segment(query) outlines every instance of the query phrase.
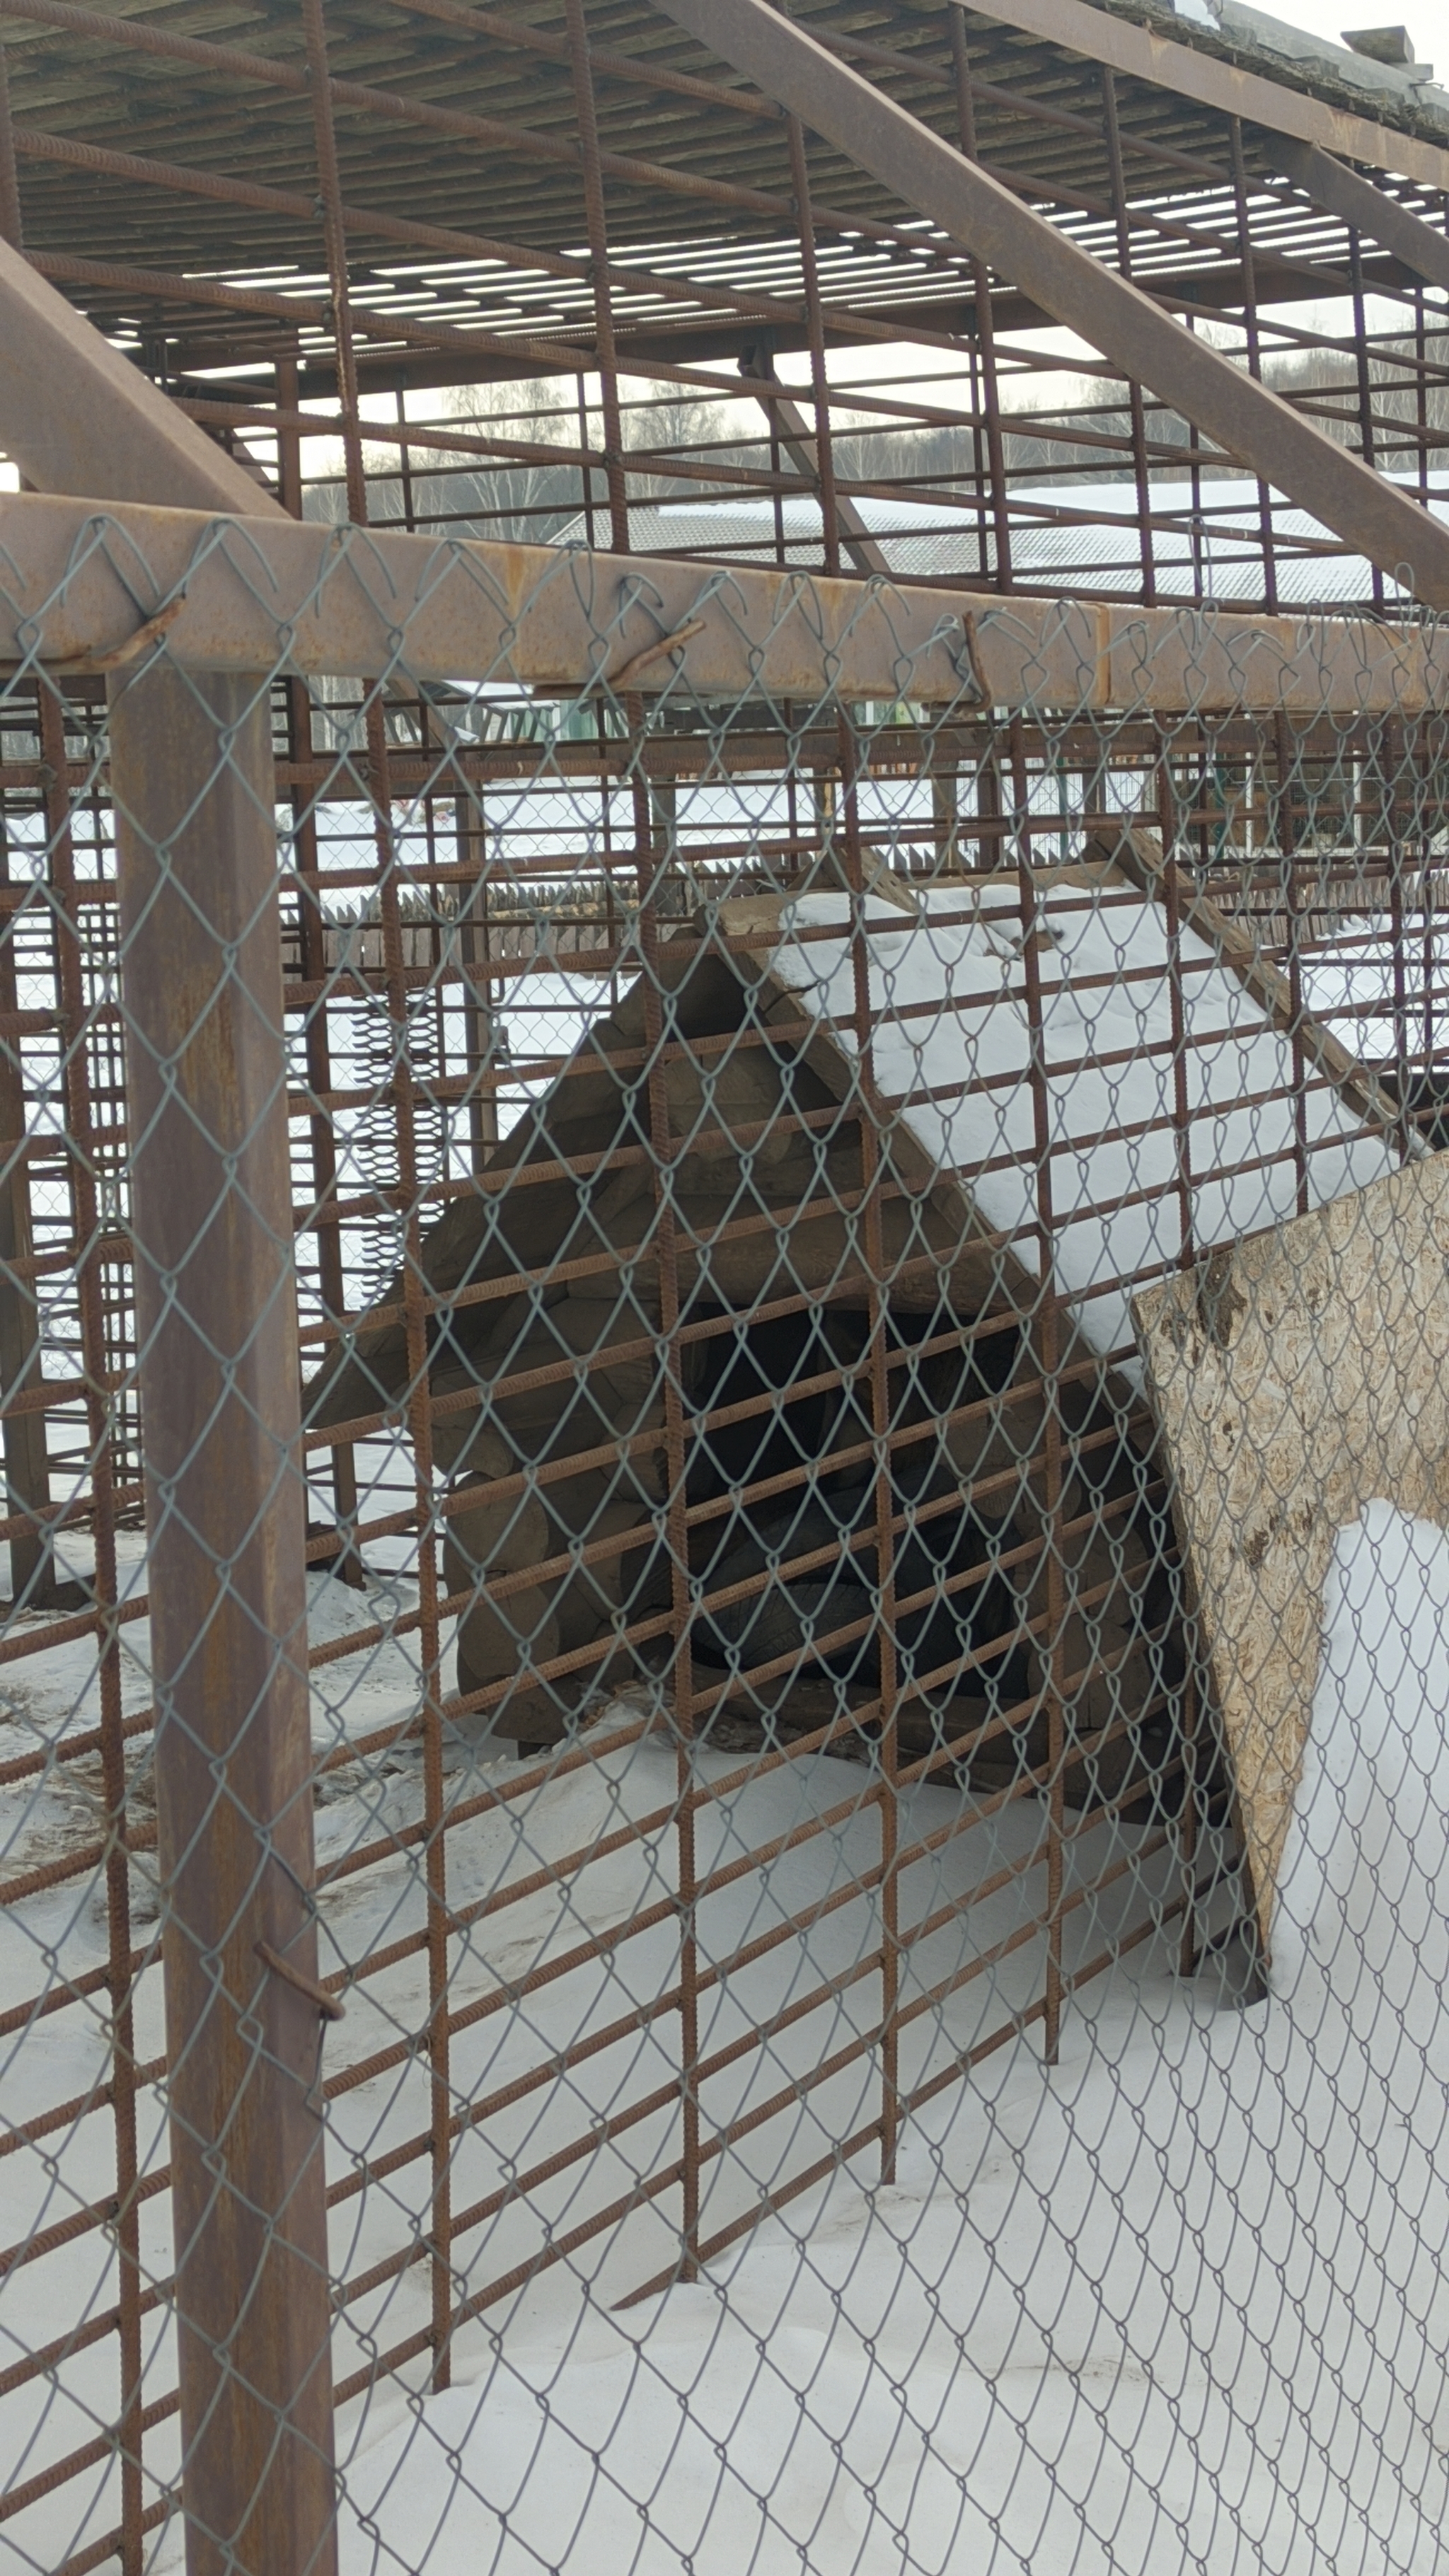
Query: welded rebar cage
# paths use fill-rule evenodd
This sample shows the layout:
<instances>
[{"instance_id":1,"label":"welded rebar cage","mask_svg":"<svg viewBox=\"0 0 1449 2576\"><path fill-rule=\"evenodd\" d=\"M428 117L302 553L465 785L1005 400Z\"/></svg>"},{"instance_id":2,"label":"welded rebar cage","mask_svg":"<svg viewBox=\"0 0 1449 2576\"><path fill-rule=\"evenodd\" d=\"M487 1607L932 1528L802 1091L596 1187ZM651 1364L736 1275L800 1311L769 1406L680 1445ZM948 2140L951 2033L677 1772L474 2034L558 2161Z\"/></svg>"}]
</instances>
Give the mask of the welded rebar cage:
<instances>
[{"instance_id":1,"label":"welded rebar cage","mask_svg":"<svg viewBox=\"0 0 1449 2576\"><path fill-rule=\"evenodd\" d=\"M541 0L523 16L438 0L101 13L68 0L8 0L0 29L0 444L29 488L0 502L0 1389L10 1593L0 1625L1 2557L52 2576L594 2567L919 2570L1437 2569L1444 2510L1442 2132L1449 1338L1444 979L1449 113L1412 66L1274 56L1253 13L895 0Z\"/></svg>"},{"instance_id":2,"label":"welded rebar cage","mask_svg":"<svg viewBox=\"0 0 1449 2576\"><path fill-rule=\"evenodd\" d=\"M3 2379L22 2466L4 2505L18 2564L140 2564L181 2490L217 2565L332 2547L331 2401L352 2457L389 2393L471 2379L554 2274L586 2308L658 2299L841 2173L891 2180L904 2134L1006 2052L1053 2064L1074 2011L1200 1968L1256 1991L1276 1851L1228 1746L1191 1606L1132 1301L1226 1247L1410 1170L1437 1129L1443 686L1433 636L1130 612L950 610L934 594L679 568L653 609L608 557L511 556L414 540L240 531L38 500L13 503L4 776L8 846L7 1620L10 2287L34 2318Z\"/></svg>"}]
</instances>

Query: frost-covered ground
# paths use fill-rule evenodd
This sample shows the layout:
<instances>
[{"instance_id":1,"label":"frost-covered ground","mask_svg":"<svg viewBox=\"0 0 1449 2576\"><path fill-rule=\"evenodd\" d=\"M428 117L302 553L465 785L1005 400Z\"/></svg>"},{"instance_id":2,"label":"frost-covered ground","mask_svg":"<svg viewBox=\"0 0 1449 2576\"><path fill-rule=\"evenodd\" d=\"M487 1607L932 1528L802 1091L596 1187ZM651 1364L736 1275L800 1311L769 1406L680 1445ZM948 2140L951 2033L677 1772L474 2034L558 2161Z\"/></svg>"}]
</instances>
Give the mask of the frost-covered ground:
<instances>
[{"instance_id":1,"label":"frost-covered ground","mask_svg":"<svg viewBox=\"0 0 1449 2576\"><path fill-rule=\"evenodd\" d=\"M523 2092L459 2138L452 2175L458 2285L479 2296L677 2158L680 2018L672 1997L679 1977L675 1749L657 1733L473 1816L448 1834L449 1904L485 1910L451 1949L452 2093L459 2105L502 2092L585 2034L592 2051L578 2067ZM867 1766L816 1756L759 1778L738 1752L702 1750L694 1777L719 1792L695 1820L701 1874L768 1847L766 1865L746 1868L699 1907L702 2052L721 2061L701 2087L704 2136L787 2097L705 2172L705 2233L756 2208L760 2186L802 2172L879 2110L879 2064L873 2050L792 2100L788 2089L876 2023L881 1815ZM413 1951L348 1988L346 2021L327 2034L330 2179L358 2186L333 2209L332 2261L340 2281L383 2268L338 2318L337 2375L427 2328L429 2204L426 2154L377 2172L390 2150L427 2138L430 2076L416 2041L428 2018L425 1960ZM932 1785L902 1795L901 1843L925 1846L900 1876L902 1926L934 1922L903 1960L904 2006L942 1979L961 1980L941 2005L910 2020L901 2045L904 2083L948 2062L1041 1993L1044 1811L1032 1800L962 1832L961 1791ZM0 2158L0 2242L59 2229L115 2190L104 1993L92 1994L5 2041L0 2076L12 2150ZM423 1813L416 1747L332 1768L316 1813L324 1965L354 1967L422 1930L426 1906L417 1842L400 1839ZM487 2361L494 2335L571 2339L586 2279L603 2311L674 2260L680 2221L677 2189L650 2198L592 2239L576 2265L548 2269L457 2338L456 2368L471 2376ZM0 2462L21 2486L103 2432L116 2407L116 2345L107 2336L0 2399ZM116 2263L105 2229L87 2228L13 2273L0 2306L0 2372L115 2303ZM106 1943L101 1885L87 1873L0 1911L0 1984L16 2000L99 1968ZM1094 1823L1069 1848L1067 1892L1124 1861L1106 1913L1085 1902L1066 1921L1067 1967L1099 1953L1114 1926L1138 1926L1179 1883L1173 1848L1149 1852L1147 1830ZM417 1701L414 1633L342 1652L315 1674L312 1734L320 1754L409 1713ZM117 2479L108 2457L0 2524L0 2565L50 2570L115 2523ZM97 1785L80 1766L51 1764L42 1788L18 1783L0 1817L5 1873L75 1849L95 1831ZM95 1680L83 1641L6 1668L14 1687L0 1757L95 1723ZM362 1593L313 1577L313 1641L346 1649L366 1623L406 1614L413 1594L401 1575ZM511 1788L521 1776L514 1757L456 1747L445 1784L450 1801ZM344 2446L376 2440L407 2403L408 2376L343 2412ZM168 2204L159 2192L140 2209L142 2273L158 2283L170 2272ZM173 2380L165 2303L146 2319L146 2401L162 2399ZM160 1977L152 1966L139 1981L136 2046L143 2062L162 2047ZM165 2158L163 2105L153 2085L140 2098L142 2185ZM175 2471L174 2418L147 2436L147 2501ZM145 1623L125 1627L128 1707L147 1696ZM155 1881L142 1858L134 1888L140 1937L155 1939ZM12 2130L68 2102L82 2107L27 2146ZM583 2151L519 2193L507 2186L575 2141ZM348 2071L392 2044L396 2062L354 2083ZM367 1843L383 1851L365 1870L326 1878ZM595 1932L617 1935L601 1956L569 1959ZM156 2536L154 2564L176 2563L175 2530ZM144 1823L148 1783L139 1770L132 1795ZM763 1941L751 1964L712 1971ZM762 2047L734 2044L773 2024Z\"/></svg>"},{"instance_id":2,"label":"frost-covered ground","mask_svg":"<svg viewBox=\"0 0 1449 2576\"><path fill-rule=\"evenodd\" d=\"M1442 2576L1446 2498L1445 1976L1449 1969L1449 1542L1378 1504L1342 1539L1326 1597L1326 1661L1264 2003L1233 2010L1214 1967L1179 1982L1168 1942L1145 1944L1070 2008L1059 2068L1043 2069L1036 2034L989 2057L907 2131L895 2184L879 2190L867 2156L758 2226L694 2282L627 2309L617 2301L671 2258L678 2204L663 2201L526 2282L459 2339L449 2394L391 2380L343 2413L343 2574L758 2576L1068 2576L1258 2576ZM599 1848L625 1817L668 1816L675 1757L652 1736L450 1836L453 1903L506 1894L546 1860L597 1850L587 1865L485 1918L455 1953L454 2005L483 2007L453 2052L454 2094L476 2101L572 2037L668 1989L679 1954L663 1927L504 2006L505 1985L668 1891L675 1853L668 1822L614 1854ZM823 1758L735 1788L701 1819L702 1867L835 1811L831 1826L735 1883L700 1918L706 1966L868 1869L880 1846L864 1768ZM879 1925L860 1897L705 1993L702 2044L711 2052L831 1978L835 1995L710 2081L704 2134L817 2065L876 2012L876 1982L848 1983ZM502 2113L460 2150L453 2199L461 2210L599 2119L644 2102L674 2069L678 2021L669 2014ZM1041 1902L1040 1809L1028 1803L945 1844L906 1877L907 1926L1015 1860L1016 1878L955 1916L910 1958L905 1996L1008 1939ZM677 2117L650 2114L457 2242L459 2272L483 2289L677 2152ZM707 2231L750 2209L762 2181L797 2172L871 2114L875 2069L849 2069L708 2167ZM0 2459L18 2480L102 2429L115 2407L115 2347L106 2341L0 2402ZM111 2188L110 2114L102 2106L0 2169L0 2221L8 2242ZM110 2247L93 2232L11 2278L0 2366L114 2300ZM3 2099L12 2123L105 2081L103 1997L8 2042ZM94 1887L85 1880L12 1909L0 1971L10 1995L102 1957ZM1031 1939L910 2027L905 2080L965 2047L1039 1990L1040 1953ZM335 2180L426 2126L426 2069L409 2057L333 2101L328 2169ZM415 1858L404 1849L323 1897L327 1960L355 1960L422 1921ZM428 2207L421 2159L353 2196L334 2211L333 2264L343 2278L421 2241ZM0 2528L0 2568L48 2570L115 2519L114 2474L105 2463ZM416 1759L402 1754L374 1771L339 1770L317 1820L323 1865L420 1812ZM410 1698L407 1639L330 1667L313 1711L318 1746ZM352 1993L325 2062L333 2077L423 2019L422 1964L408 1961ZM338 2333L338 2373L427 2321L427 2265L414 2262L349 2309ZM1170 1851L1070 1918L1069 1965L1135 1924L1176 1884ZM318 1579L317 1633L354 1627L386 1605ZM1070 1884L1144 1841L1096 1826L1072 1854ZM907 1800L903 1836L928 1836L959 1810L939 1786ZM449 1774L452 1797L518 1776L487 1749ZM142 2207L143 2269L170 2271L166 2202ZM172 2384L165 2311L148 2318L147 2398ZM141 1980L139 2050L160 2047L159 1976ZM148 2501L175 2466L166 2423L148 2439ZM161 2160L161 2103L142 2097L143 2173ZM153 2535L151 2567L180 2566L176 2524ZM705 1753L703 1770L721 1782L739 1757Z\"/></svg>"},{"instance_id":3,"label":"frost-covered ground","mask_svg":"<svg viewBox=\"0 0 1449 2576\"><path fill-rule=\"evenodd\" d=\"M1046 2074L1029 2047L1001 2053L912 2131L891 2190L848 2172L759 2229L702 2281L620 2314L556 2277L512 2316L490 2364L448 2394L418 2401L347 2464L344 2575L504 2576L542 2569L707 2576L1031 2570L1031 2576L1184 2570L1434 2576L1449 2564L1445 2540L1449 2286L1444 2270L1449 1894L1449 1542L1378 1503L1341 1539L1326 1593L1324 1669L1277 1922L1271 1996L1246 2011L1224 2009L1210 1982L1112 1981L1069 2018L1061 2067Z\"/></svg>"}]
</instances>

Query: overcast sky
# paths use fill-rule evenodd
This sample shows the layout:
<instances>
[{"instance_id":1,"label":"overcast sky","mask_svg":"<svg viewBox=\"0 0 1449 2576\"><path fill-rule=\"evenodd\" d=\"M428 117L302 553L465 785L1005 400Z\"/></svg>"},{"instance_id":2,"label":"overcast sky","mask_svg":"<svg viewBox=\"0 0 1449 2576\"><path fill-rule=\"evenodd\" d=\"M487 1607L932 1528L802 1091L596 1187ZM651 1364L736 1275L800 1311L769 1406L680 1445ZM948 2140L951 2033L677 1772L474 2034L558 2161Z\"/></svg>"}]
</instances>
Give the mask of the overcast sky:
<instances>
[{"instance_id":1,"label":"overcast sky","mask_svg":"<svg viewBox=\"0 0 1449 2576\"><path fill-rule=\"evenodd\" d=\"M1312 0L1252 0L1252 4L1285 22L1339 42L1345 29L1400 23L1407 28L1417 61L1436 63L1439 74L1449 88L1449 17L1444 0L1401 0L1398 6L1363 7L1361 0L1355 15L1355 0Z\"/></svg>"}]
</instances>

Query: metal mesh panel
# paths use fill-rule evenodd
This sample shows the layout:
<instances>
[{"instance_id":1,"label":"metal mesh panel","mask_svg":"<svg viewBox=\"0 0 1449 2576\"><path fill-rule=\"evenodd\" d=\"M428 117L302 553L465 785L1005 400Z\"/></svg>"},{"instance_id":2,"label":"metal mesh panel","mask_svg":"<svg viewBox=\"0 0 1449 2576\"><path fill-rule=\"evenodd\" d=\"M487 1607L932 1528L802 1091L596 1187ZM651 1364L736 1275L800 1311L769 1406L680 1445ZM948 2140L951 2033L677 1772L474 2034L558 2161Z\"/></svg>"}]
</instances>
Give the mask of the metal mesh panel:
<instances>
[{"instance_id":1,"label":"metal mesh panel","mask_svg":"<svg viewBox=\"0 0 1449 2576\"><path fill-rule=\"evenodd\" d=\"M3 1409L12 1595L4 1621L5 2551L18 2568L167 2567L201 2569L1432 2567L1442 2498L1442 1608L1438 1305L1443 724L1433 641L1188 617L1127 638L1107 680L1064 609L1041 617L782 578L767 597L688 567L660 614L580 552L503 599L500 566L445 546L400 608L373 540L334 548L304 599L212 531L164 567L120 513L11 584L5 696ZM444 680L423 629L448 579L475 583L476 641ZM201 637L217 562L271 654L251 669ZM569 614L549 679L527 620ZM350 581L386 639L348 643ZM748 667L729 689L708 674L720 632Z\"/></svg>"}]
</instances>

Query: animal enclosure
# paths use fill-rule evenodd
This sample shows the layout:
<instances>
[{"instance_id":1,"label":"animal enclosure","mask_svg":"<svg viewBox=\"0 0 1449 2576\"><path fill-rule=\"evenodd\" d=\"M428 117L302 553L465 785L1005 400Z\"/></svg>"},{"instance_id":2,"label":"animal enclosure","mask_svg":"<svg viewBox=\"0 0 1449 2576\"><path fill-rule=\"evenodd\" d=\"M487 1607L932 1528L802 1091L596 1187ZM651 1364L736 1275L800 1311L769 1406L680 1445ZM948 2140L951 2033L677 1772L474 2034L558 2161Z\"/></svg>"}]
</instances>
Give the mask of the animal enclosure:
<instances>
[{"instance_id":1,"label":"animal enclosure","mask_svg":"<svg viewBox=\"0 0 1449 2576\"><path fill-rule=\"evenodd\" d=\"M1283 632L1267 712L1220 701L1237 636L1164 619L1154 672L1188 646L1204 670L1202 707L1025 703L1015 610L982 610L966 640L930 603L755 574L726 617L694 570L694 633L645 694L588 678L636 660L635 611L593 627L568 558L534 557L536 593L469 685L433 681L457 587L479 634L474 561L430 569L385 686L304 676L236 683L204 667L254 577L231 549L157 559L152 588L187 604L134 693L182 688L199 776L141 777L92 685L59 677L79 623L99 653L133 625L140 522L19 503L7 546L32 535L5 733L16 1113L7 1322L27 1355L10 1395L11 2035L74 2034L9 2140L22 2265L43 2281L54 2334L7 2372L34 2466L6 2500L18 2546L87 2567L168 2517L176 2451L164 2221L153 1725L204 1740L209 1637L257 1656L254 1708L299 1668L265 1584L305 1586L310 1755L264 1837L315 1834L316 1892L283 1960L331 2012L323 2080L337 2400L351 2429L386 2390L459 2371L556 2266L613 2303L658 2295L854 2158L891 2166L904 2128L1025 2032L1047 2056L1090 1987L1251 1945L1252 1902L1130 1322L1132 1294L1221 1244L1398 1168L1432 1120L1439 958L1432 648L1383 639L1359 715L1335 712L1337 635ZM290 1211L240 1182L269 1093L215 1096L230 1125L198 1225L177 1199L198 1032L224 1003L265 1016L249 914L222 916L213 833L247 829L243 760L273 768ZM234 1444L287 1386L247 1375L277 1274L296 1277L303 1450L273 1448L265 1565L227 1516ZM774 713L769 658L798 671L824 621L852 693ZM202 980L144 983L147 907L185 903ZM311 613L351 612L369 556L322 539ZM165 1504L138 1409L184 1384ZM581 666L574 695L538 691L530 656L557 652L561 584ZM260 1269L241 1313L206 1239L235 1245L239 1196ZM394 617L403 556L345 650L364 664ZM118 2365L135 2402L119 2464L103 2431ZM159 1691L153 1586L180 1583ZM1027 651L1081 668L1056 613ZM208 1872L227 1829L202 1788ZM723 695L731 655L762 675Z\"/></svg>"},{"instance_id":2,"label":"animal enclosure","mask_svg":"<svg viewBox=\"0 0 1449 2576\"><path fill-rule=\"evenodd\" d=\"M49 2575L360 2576L563 2568L1139 2571L1170 2564L1432 2576L1444 2513L1441 1975L1445 1562L1404 1514L1433 1481L1416 1422L1400 1491L1354 1490L1374 1566L1353 1557L1293 1408L1254 1563L1174 1481L1145 1316L1170 1311L1215 1354L1320 1211L1396 1206L1449 1135L1444 1027L1449 111L1408 68L1285 54L1230 0L1202 26L1057 0L871 1L540 0L519 17L443 0L170 1L125 15L17 0L0 23L0 442L23 488L0 496L0 1386L6 1485L0 1707L2 2559ZM1307 1527L1317 1571L1284 1612L1306 1644L1273 1834L1255 1833L1201 1571L1227 1562L1249 1630ZM1330 1383L1346 1280L1315 1254L1312 1357Z\"/></svg>"}]
</instances>

